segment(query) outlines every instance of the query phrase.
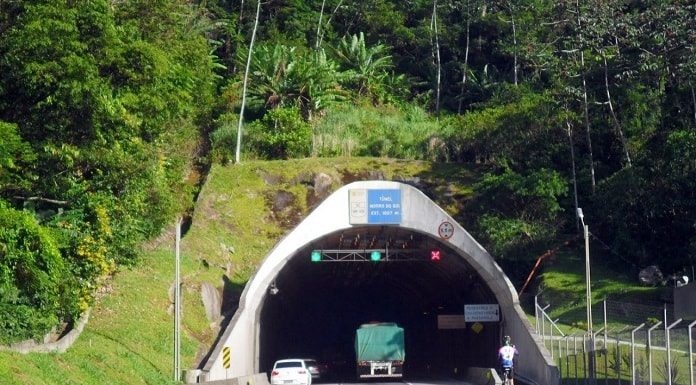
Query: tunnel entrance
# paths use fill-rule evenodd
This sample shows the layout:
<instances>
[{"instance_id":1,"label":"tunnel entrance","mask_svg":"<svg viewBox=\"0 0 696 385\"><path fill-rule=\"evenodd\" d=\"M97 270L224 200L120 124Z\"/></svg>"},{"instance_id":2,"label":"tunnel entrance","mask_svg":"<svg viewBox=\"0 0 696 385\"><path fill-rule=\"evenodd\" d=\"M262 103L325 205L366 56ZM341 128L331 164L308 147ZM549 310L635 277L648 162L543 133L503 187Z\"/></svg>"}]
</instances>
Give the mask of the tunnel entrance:
<instances>
[{"instance_id":1,"label":"tunnel entrance","mask_svg":"<svg viewBox=\"0 0 696 385\"><path fill-rule=\"evenodd\" d=\"M395 322L404 328L406 351L404 374L407 378L428 375L451 374L470 366L495 367L500 328L498 323L481 323L482 329L467 324L462 328L451 328L438 322L438 316L463 316L464 304L497 304L495 296L470 265L443 242L428 235L395 226L365 226L342 230L325 236L296 251L276 277L263 302L259 317L259 368L269 373L275 360L286 358L314 358L328 365L330 378L341 381L355 380L354 332L361 324L372 322ZM347 256L352 252L360 253L371 249L388 250L379 262L350 257L340 260L311 261L310 255L316 250L343 250ZM440 261L431 261L431 250L440 250Z\"/></svg>"},{"instance_id":2,"label":"tunnel entrance","mask_svg":"<svg viewBox=\"0 0 696 385\"><path fill-rule=\"evenodd\" d=\"M362 181L343 186L329 196L271 250L244 289L237 309L200 371L198 379L203 382L268 372L275 360L288 357L320 359L331 364L336 380L343 382L355 380L354 332L361 324L373 321L398 323L404 330L406 355L403 375L408 379L422 375L453 374L471 367L495 367L495 352L503 332L512 336L524 352L519 357L519 374L537 383L560 384L559 371L520 306L516 291L502 269L478 242L439 206L412 185L392 181ZM482 323L468 323L458 328L444 328L441 321L445 315L451 326L461 326L461 315L466 304L482 304L495 306L479 306ZM316 249L323 256L338 250L332 261L312 262L311 256ZM384 253L385 259L371 263L364 255L375 248ZM433 248L440 250L441 261L431 262L429 256ZM362 251L361 258L338 258L358 256L357 250Z\"/></svg>"}]
</instances>

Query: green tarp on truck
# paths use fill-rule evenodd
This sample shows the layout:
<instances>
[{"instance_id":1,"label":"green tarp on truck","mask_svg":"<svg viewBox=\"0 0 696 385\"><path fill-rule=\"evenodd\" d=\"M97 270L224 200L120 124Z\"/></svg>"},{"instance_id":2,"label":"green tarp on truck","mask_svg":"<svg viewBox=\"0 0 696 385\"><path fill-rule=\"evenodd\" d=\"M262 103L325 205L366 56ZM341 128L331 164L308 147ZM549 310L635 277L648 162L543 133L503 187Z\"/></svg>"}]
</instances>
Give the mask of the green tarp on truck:
<instances>
[{"instance_id":1,"label":"green tarp on truck","mask_svg":"<svg viewBox=\"0 0 696 385\"><path fill-rule=\"evenodd\" d=\"M355 348L358 361L405 361L404 329L398 326L394 323L375 323L373 324L364 324L356 331Z\"/></svg>"}]
</instances>

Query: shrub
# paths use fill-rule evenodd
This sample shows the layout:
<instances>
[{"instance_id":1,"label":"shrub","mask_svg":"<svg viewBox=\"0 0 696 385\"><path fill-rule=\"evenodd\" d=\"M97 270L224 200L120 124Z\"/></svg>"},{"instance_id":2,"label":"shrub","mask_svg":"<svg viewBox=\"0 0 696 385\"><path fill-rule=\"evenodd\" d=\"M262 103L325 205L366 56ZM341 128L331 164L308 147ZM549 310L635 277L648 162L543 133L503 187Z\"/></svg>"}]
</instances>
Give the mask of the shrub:
<instances>
[{"instance_id":1,"label":"shrub","mask_svg":"<svg viewBox=\"0 0 696 385\"><path fill-rule=\"evenodd\" d=\"M237 126L239 117L237 114L229 113L224 113L215 121L216 129L210 134L211 150L210 154L211 158L211 161L224 164L229 162L233 159L236 146Z\"/></svg>"},{"instance_id":2,"label":"shrub","mask_svg":"<svg viewBox=\"0 0 696 385\"><path fill-rule=\"evenodd\" d=\"M261 157L269 159L283 159L304 157L310 154L312 138L312 128L302 117L299 109L295 107L290 108L278 108L270 110L260 121L256 121L248 125L248 138L246 144L252 151L256 151Z\"/></svg>"},{"instance_id":3,"label":"shrub","mask_svg":"<svg viewBox=\"0 0 696 385\"><path fill-rule=\"evenodd\" d=\"M0 343L9 343L30 338L37 338L43 335L60 320L71 319L78 315L79 311L76 298L71 295L75 288L75 282L64 262L55 241L50 233L37 222L33 215L7 207L0 202Z\"/></svg>"}]
</instances>

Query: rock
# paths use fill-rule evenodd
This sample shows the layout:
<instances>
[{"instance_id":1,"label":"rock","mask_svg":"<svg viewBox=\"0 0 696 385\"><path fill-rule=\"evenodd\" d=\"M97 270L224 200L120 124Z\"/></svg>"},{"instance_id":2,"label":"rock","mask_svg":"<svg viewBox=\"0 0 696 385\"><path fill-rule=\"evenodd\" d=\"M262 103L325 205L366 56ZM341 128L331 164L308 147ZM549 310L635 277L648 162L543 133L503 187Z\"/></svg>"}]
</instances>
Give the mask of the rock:
<instances>
[{"instance_id":1,"label":"rock","mask_svg":"<svg viewBox=\"0 0 696 385\"><path fill-rule=\"evenodd\" d=\"M211 322L217 321L221 315L222 299L219 291L211 284L207 282L203 282L201 286L201 297L204 305L207 318Z\"/></svg>"},{"instance_id":2,"label":"rock","mask_svg":"<svg viewBox=\"0 0 696 385\"><path fill-rule=\"evenodd\" d=\"M287 191L278 191L275 195L273 199L272 210L275 212L280 212L291 206L294 202L295 198L293 194Z\"/></svg>"},{"instance_id":3,"label":"rock","mask_svg":"<svg viewBox=\"0 0 696 385\"><path fill-rule=\"evenodd\" d=\"M663 275L659 268L655 265L651 265L643 269L639 272L639 282L644 285L656 286L656 285L664 283Z\"/></svg>"},{"instance_id":4,"label":"rock","mask_svg":"<svg viewBox=\"0 0 696 385\"><path fill-rule=\"evenodd\" d=\"M328 175L324 173L319 173L314 176L313 184L315 197L316 196L322 199L328 197L333 182L332 178Z\"/></svg>"}]
</instances>

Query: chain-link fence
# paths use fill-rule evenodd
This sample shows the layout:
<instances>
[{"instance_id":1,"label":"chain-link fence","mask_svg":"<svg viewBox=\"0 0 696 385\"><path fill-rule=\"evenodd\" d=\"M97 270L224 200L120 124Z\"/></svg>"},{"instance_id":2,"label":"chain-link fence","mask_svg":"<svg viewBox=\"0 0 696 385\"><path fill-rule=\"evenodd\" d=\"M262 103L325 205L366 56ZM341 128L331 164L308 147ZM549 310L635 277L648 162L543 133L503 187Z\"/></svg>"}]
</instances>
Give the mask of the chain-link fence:
<instances>
[{"instance_id":1,"label":"chain-link fence","mask_svg":"<svg viewBox=\"0 0 696 385\"><path fill-rule=\"evenodd\" d=\"M696 385L694 354L696 321L679 319L674 319L672 309L668 306L654 306L605 300L592 305L592 334L587 330L581 331L560 324L549 316L549 305L541 305L535 297L535 328L559 368L563 384L590 385L596 384L657 385Z\"/></svg>"}]
</instances>

